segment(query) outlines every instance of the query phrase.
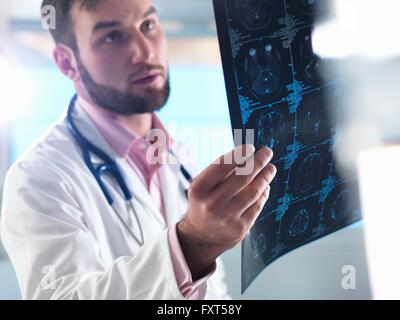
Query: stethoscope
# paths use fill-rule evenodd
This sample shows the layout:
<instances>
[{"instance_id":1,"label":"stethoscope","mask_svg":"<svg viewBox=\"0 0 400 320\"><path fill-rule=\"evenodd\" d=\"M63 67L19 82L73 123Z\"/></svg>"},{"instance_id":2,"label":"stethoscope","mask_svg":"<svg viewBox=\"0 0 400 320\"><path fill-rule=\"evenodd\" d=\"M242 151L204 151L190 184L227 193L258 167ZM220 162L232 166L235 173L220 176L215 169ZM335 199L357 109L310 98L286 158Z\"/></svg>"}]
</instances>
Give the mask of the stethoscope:
<instances>
[{"instance_id":1,"label":"stethoscope","mask_svg":"<svg viewBox=\"0 0 400 320\"><path fill-rule=\"evenodd\" d=\"M73 117L73 112L77 98L76 94L71 100L68 108L67 117L67 125L70 132L74 138L82 152L83 158L86 165L96 180L103 194L119 219L135 240L141 247L144 243L143 230L136 211L133 205L132 200L133 196L126 183L115 161L102 150L86 139L76 126ZM140 235L139 239L120 215L115 207L114 200L104 184L102 177L104 174L108 174L114 177L125 198L126 201L133 213L139 229ZM184 177L190 184L193 180L191 175L181 163L180 166L180 171ZM103 163L95 166L91 159L90 152L100 159ZM169 150L171 154L176 157L172 150Z\"/></svg>"}]
</instances>

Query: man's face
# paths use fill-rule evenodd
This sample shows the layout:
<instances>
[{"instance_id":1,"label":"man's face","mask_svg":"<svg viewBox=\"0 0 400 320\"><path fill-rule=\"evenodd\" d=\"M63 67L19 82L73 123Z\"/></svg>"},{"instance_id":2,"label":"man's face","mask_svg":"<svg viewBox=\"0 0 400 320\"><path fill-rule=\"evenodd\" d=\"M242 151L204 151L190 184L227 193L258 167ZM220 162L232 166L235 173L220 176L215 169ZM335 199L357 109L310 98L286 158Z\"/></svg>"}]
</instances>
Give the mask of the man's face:
<instances>
[{"instance_id":1,"label":"man's face","mask_svg":"<svg viewBox=\"0 0 400 320\"><path fill-rule=\"evenodd\" d=\"M117 114L128 115L151 112L160 109L165 105L170 92L168 71L166 38L160 26L158 16L150 0L100 0L94 10L80 9L80 2L76 1L71 13L78 50L76 56L82 83L93 102L102 107Z\"/></svg>"}]
</instances>

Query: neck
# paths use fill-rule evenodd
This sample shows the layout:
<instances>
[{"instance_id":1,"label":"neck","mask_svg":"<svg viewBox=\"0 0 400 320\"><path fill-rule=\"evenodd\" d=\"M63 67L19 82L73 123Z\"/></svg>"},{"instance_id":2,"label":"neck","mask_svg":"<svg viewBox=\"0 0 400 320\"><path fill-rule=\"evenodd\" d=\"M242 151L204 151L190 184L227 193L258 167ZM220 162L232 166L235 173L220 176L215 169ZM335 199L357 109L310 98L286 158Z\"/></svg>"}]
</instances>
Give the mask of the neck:
<instances>
[{"instance_id":1,"label":"neck","mask_svg":"<svg viewBox=\"0 0 400 320\"><path fill-rule=\"evenodd\" d=\"M143 138L145 138L147 134L152 128L152 114L150 113L146 113L144 114L140 114L129 116L116 116L116 119L121 123L127 128L139 136Z\"/></svg>"},{"instance_id":2,"label":"neck","mask_svg":"<svg viewBox=\"0 0 400 320\"><path fill-rule=\"evenodd\" d=\"M95 104L86 93L79 93L79 98L82 99L88 103L93 107L103 112L105 112L115 119L119 121L125 127L133 132L140 137L145 138L147 134L152 128L153 123L152 122L152 114L150 113L139 114L128 116L124 116L113 113L103 109Z\"/></svg>"}]
</instances>

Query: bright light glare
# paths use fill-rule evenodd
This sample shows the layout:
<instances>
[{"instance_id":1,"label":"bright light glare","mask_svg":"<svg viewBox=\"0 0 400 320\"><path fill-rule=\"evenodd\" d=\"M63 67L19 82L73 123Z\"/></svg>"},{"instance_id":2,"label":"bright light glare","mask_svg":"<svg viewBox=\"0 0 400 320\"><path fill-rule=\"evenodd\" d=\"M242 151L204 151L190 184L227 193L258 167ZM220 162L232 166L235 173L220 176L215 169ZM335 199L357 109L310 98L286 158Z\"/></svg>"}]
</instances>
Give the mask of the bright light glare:
<instances>
[{"instance_id":1,"label":"bright light glare","mask_svg":"<svg viewBox=\"0 0 400 320\"><path fill-rule=\"evenodd\" d=\"M400 299L400 253L399 249L400 241L400 196L399 192L400 172L400 145L391 147L372 149L361 153L358 159L358 163L365 230L366 246L371 285L374 299Z\"/></svg>"},{"instance_id":2,"label":"bright light glare","mask_svg":"<svg viewBox=\"0 0 400 320\"><path fill-rule=\"evenodd\" d=\"M319 55L330 58L342 58L350 56L357 55L372 59L390 58L400 54L400 41L397 40L400 27L400 21L399 17L400 7L400 0L334 0L335 19L331 22L327 22L318 26L314 31L313 38L313 43L314 49Z\"/></svg>"},{"instance_id":3,"label":"bright light glare","mask_svg":"<svg viewBox=\"0 0 400 320\"><path fill-rule=\"evenodd\" d=\"M21 115L26 111L31 95L31 88L28 80L24 73L18 68L7 62L4 58L0 56L0 88L1 92L0 117L0 125L6 124L17 117Z\"/></svg>"}]
</instances>

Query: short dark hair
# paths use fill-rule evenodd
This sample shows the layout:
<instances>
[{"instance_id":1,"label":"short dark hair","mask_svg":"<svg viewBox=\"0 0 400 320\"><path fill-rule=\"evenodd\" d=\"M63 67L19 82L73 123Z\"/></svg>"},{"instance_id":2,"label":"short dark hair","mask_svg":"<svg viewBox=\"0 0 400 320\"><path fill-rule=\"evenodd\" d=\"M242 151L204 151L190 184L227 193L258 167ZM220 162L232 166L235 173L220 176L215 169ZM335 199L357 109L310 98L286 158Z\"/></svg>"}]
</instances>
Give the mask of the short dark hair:
<instances>
[{"instance_id":1,"label":"short dark hair","mask_svg":"<svg viewBox=\"0 0 400 320\"><path fill-rule=\"evenodd\" d=\"M78 1L80 2L80 8L87 10L93 10L98 2L100 0L43 0L41 7L42 17L44 18L46 14L42 9L46 6L51 6L55 9L56 15L56 28L50 29L51 34L56 44L64 44L70 47L75 50L77 47L76 38L72 27L71 14L71 10L74 4Z\"/></svg>"}]
</instances>

